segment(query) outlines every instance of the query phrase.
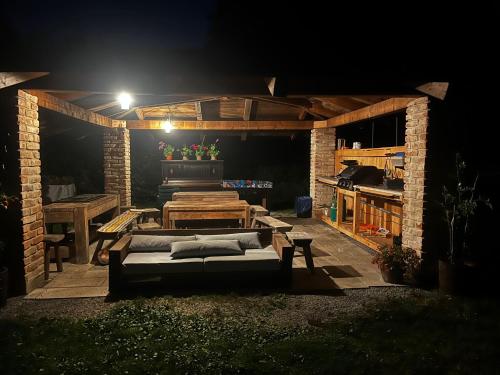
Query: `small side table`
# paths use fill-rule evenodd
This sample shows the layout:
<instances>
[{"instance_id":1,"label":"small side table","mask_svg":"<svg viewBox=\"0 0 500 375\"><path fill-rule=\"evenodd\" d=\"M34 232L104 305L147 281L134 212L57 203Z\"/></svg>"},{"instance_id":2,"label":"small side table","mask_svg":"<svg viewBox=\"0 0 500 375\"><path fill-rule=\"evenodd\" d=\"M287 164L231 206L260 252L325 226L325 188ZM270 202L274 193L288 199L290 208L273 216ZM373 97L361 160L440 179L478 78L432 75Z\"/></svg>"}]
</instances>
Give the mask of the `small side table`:
<instances>
[{"instance_id":1,"label":"small side table","mask_svg":"<svg viewBox=\"0 0 500 375\"><path fill-rule=\"evenodd\" d=\"M310 246L313 240L313 239L308 233L304 232L286 232L287 238L292 242L294 246L301 247L303 251L306 262L307 267L310 273L314 273L314 263L312 255Z\"/></svg>"}]
</instances>

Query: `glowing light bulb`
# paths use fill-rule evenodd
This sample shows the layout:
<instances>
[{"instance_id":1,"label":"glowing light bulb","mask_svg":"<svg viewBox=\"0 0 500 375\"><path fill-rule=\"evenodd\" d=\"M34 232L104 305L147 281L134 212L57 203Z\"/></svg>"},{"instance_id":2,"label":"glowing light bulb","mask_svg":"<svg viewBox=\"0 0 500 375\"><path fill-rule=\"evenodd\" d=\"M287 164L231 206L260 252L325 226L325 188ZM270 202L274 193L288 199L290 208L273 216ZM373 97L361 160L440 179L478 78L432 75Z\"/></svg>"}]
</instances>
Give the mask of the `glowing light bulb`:
<instances>
[{"instance_id":1,"label":"glowing light bulb","mask_svg":"<svg viewBox=\"0 0 500 375\"><path fill-rule=\"evenodd\" d=\"M167 133L170 133L173 128L173 126L170 120L165 120L167 121L163 121L161 125L162 129Z\"/></svg>"},{"instance_id":2,"label":"glowing light bulb","mask_svg":"<svg viewBox=\"0 0 500 375\"><path fill-rule=\"evenodd\" d=\"M131 95L125 92L123 92L118 95L117 99L121 106L121 109L126 109L124 110L130 109L130 105L132 101L132 99Z\"/></svg>"}]
</instances>

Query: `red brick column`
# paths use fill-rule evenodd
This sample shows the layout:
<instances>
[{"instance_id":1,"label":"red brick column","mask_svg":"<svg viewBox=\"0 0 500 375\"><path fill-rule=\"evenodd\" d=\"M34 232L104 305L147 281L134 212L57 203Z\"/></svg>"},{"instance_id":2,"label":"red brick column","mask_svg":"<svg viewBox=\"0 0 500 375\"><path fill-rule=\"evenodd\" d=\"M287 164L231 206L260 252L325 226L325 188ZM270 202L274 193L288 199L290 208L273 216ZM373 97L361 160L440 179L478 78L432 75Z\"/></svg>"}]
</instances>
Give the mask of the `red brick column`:
<instances>
[{"instance_id":1,"label":"red brick column","mask_svg":"<svg viewBox=\"0 0 500 375\"><path fill-rule=\"evenodd\" d=\"M422 245L424 234L423 222L424 218L425 188L426 183L425 176L427 145L427 133L429 114L429 101L427 97L423 97L410 102L407 107L406 116L406 123L405 146L406 146L404 172L404 189L403 200L404 204L403 211L402 239L403 245L414 249L420 254L422 251Z\"/></svg>"},{"instance_id":2,"label":"red brick column","mask_svg":"<svg viewBox=\"0 0 500 375\"><path fill-rule=\"evenodd\" d=\"M120 206L131 206L131 179L130 156L130 139L129 130L125 128L108 128L104 130L103 140L104 150L104 165L105 193L110 194L119 194L120 198Z\"/></svg>"},{"instance_id":3,"label":"red brick column","mask_svg":"<svg viewBox=\"0 0 500 375\"><path fill-rule=\"evenodd\" d=\"M21 207L22 235L24 255L24 274L26 285L26 292L29 292L40 285L43 281L44 265L44 232L42 202L41 181L40 143L37 99L38 98L18 89L18 112L17 119L19 131L19 149L21 192Z\"/></svg>"},{"instance_id":4,"label":"red brick column","mask_svg":"<svg viewBox=\"0 0 500 375\"><path fill-rule=\"evenodd\" d=\"M334 128L311 129L310 169L310 195L313 199L313 208L317 209L322 205L330 205L332 200L333 192L333 188L327 185L317 182L316 179L319 176L333 176L335 167L335 154L334 154L336 139L336 129Z\"/></svg>"}]
</instances>

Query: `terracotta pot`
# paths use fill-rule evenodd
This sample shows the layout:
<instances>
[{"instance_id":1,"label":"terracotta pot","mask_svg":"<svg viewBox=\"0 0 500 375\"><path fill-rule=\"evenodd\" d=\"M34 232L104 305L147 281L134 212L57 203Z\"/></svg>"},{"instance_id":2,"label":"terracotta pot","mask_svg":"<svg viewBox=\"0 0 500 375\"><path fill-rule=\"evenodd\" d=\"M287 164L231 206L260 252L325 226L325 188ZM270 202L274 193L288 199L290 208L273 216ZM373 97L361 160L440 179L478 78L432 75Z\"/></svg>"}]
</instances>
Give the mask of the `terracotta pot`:
<instances>
[{"instance_id":1,"label":"terracotta pot","mask_svg":"<svg viewBox=\"0 0 500 375\"><path fill-rule=\"evenodd\" d=\"M446 261L439 260L439 291L446 294L456 295L461 293L462 289L462 279L464 273L462 264L451 264L450 262Z\"/></svg>"},{"instance_id":2,"label":"terracotta pot","mask_svg":"<svg viewBox=\"0 0 500 375\"><path fill-rule=\"evenodd\" d=\"M189 160L188 156L183 156L182 160Z\"/></svg>"},{"instance_id":3,"label":"terracotta pot","mask_svg":"<svg viewBox=\"0 0 500 375\"><path fill-rule=\"evenodd\" d=\"M213 156L212 154L211 159L212 160L217 160L217 156Z\"/></svg>"},{"instance_id":4,"label":"terracotta pot","mask_svg":"<svg viewBox=\"0 0 500 375\"><path fill-rule=\"evenodd\" d=\"M384 266L380 266L380 269L383 280L388 283L395 284L402 284L403 282L403 270L399 268L395 268L391 269L388 267Z\"/></svg>"},{"instance_id":5,"label":"terracotta pot","mask_svg":"<svg viewBox=\"0 0 500 375\"><path fill-rule=\"evenodd\" d=\"M173 160L173 154L167 154L166 156L166 160Z\"/></svg>"},{"instance_id":6,"label":"terracotta pot","mask_svg":"<svg viewBox=\"0 0 500 375\"><path fill-rule=\"evenodd\" d=\"M196 155L196 159L198 160L202 160L202 156L200 155Z\"/></svg>"},{"instance_id":7,"label":"terracotta pot","mask_svg":"<svg viewBox=\"0 0 500 375\"><path fill-rule=\"evenodd\" d=\"M5 267L1 268L0 269L0 307L1 307L6 305L8 290L8 269Z\"/></svg>"}]
</instances>

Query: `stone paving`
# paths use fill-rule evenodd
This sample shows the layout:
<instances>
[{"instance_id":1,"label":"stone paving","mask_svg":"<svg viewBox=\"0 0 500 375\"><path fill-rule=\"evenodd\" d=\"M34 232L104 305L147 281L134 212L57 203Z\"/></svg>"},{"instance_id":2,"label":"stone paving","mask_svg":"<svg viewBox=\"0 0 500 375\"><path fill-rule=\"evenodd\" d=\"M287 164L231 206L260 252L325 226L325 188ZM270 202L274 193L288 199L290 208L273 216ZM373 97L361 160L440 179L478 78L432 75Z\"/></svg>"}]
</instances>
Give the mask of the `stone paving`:
<instances>
[{"instance_id":1,"label":"stone paving","mask_svg":"<svg viewBox=\"0 0 500 375\"><path fill-rule=\"evenodd\" d=\"M344 289L352 289L382 286L391 286L382 280L378 267L371 263L373 252L367 248L318 220L314 219L290 218L283 217L279 219L294 225L294 231L308 232L313 238L311 249L315 266L315 272L311 274L307 269L303 255L300 249L296 249L293 265L293 279L291 289L292 293L340 292ZM64 262L64 272L58 274L55 269L55 264L51 263L50 279L44 287L35 290L25 297L31 299L99 297L106 296L108 292L108 267L97 266L90 264L75 264ZM91 249L95 248L96 243L92 243Z\"/></svg>"}]
</instances>

